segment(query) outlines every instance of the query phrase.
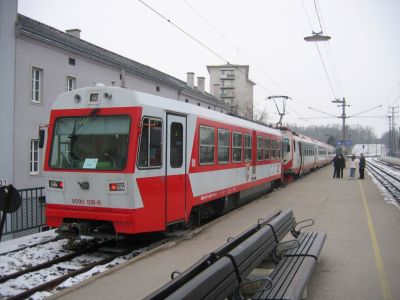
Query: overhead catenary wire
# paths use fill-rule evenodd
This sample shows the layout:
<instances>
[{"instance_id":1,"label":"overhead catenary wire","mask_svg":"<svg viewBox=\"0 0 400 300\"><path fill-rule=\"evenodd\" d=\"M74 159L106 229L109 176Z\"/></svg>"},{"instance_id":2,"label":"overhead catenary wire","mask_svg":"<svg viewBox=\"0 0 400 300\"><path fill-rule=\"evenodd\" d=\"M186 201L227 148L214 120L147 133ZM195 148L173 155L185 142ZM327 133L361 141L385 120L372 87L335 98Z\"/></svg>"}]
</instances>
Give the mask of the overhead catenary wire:
<instances>
[{"instance_id":1,"label":"overhead catenary wire","mask_svg":"<svg viewBox=\"0 0 400 300\"><path fill-rule=\"evenodd\" d=\"M338 98L338 96L336 96L341 94L336 92L335 92L332 81L329 74L318 44L318 42L315 42L318 54L322 63L325 75L328 81L331 92L334 98ZM304 0L301 0L302 5L310 28L312 32L314 32L310 16L305 5ZM314 0L314 5L318 19L319 26L320 28L320 32L324 31L323 30L323 27L320 15L318 6L316 0Z\"/></svg>"},{"instance_id":2,"label":"overhead catenary wire","mask_svg":"<svg viewBox=\"0 0 400 300\"><path fill-rule=\"evenodd\" d=\"M155 9L143 1L141 0L137 0L141 3L173 26L180 31L200 45L207 50L219 58L224 61L225 64L230 65L234 68L235 68L235 66L229 63L229 61L221 55L219 54L210 47L177 25L168 18L163 15ZM261 84L253 80L252 80L256 85L260 87L264 90L271 95L273 94L270 90ZM236 68L237 71L245 75L240 69Z\"/></svg>"},{"instance_id":3,"label":"overhead catenary wire","mask_svg":"<svg viewBox=\"0 0 400 300\"><path fill-rule=\"evenodd\" d=\"M138 0L138 1L165 20L177 29L193 40L207 50L222 60L227 64L229 64L228 60L227 60L222 56L212 49L195 37L187 32L183 29L174 23L169 19L156 10L145 2L141 0Z\"/></svg>"},{"instance_id":4,"label":"overhead catenary wire","mask_svg":"<svg viewBox=\"0 0 400 300\"><path fill-rule=\"evenodd\" d=\"M293 95L293 94L284 87L278 82L269 75L264 69L260 67L258 63L256 62L248 55L243 51L233 42L215 26L197 9L191 4L186 0L182 0L205 22L224 40L236 51L249 60L249 61L254 63L253 66L257 69L267 78L272 81L275 85L281 89L286 93ZM291 109L298 117L299 118L301 118L298 112L290 105ZM270 96L274 94L268 90L266 91L270 93ZM263 87L258 83L256 83L256 87L258 86ZM264 90L266 90L265 87Z\"/></svg>"},{"instance_id":5,"label":"overhead catenary wire","mask_svg":"<svg viewBox=\"0 0 400 300\"><path fill-rule=\"evenodd\" d=\"M344 95L340 80L340 78L338 74L336 64L333 53L330 41L327 41L326 46L327 51L326 52L328 56L328 62L331 62L331 68L332 68L335 81L337 88L338 88L339 98L342 98ZM321 12L321 9L318 1L314 1L314 3L317 7L317 10L321 13L318 15L320 18L320 23L322 26L320 27L325 29L323 30L327 30L327 29L323 16Z\"/></svg>"},{"instance_id":6,"label":"overhead catenary wire","mask_svg":"<svg viewBox=\"0 0 400 300\"><path fill-rule=\"evenodd\" d=\"M278 87L284 90L286 90L286 88L284 87L264 70L264 69L260 67L258 63L256 62L248 55L243 51L233 42L214 25L195 7L186 0L183 0L187 6L193 10L202 20L206 23L225 41L236 51L253 63L253 66L259 70L264 76L270 80Z\"/></svg>"}]
</instances>

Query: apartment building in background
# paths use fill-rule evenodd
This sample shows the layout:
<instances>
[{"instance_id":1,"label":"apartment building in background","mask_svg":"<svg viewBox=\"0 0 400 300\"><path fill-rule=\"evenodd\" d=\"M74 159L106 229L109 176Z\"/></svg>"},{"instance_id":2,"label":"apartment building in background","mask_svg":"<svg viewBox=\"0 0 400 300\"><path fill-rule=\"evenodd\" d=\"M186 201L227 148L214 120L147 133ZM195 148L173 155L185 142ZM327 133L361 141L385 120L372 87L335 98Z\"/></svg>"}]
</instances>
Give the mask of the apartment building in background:
<instances>
[{"instance_id":1,"label":"apartment building in background","mask_svg":"<svg viewBox=\"0 0 400 300\"><path fill-rule=\"evenodd\" d=\"M227 64L225 65L207 66L210 78L210 91L215 97L220 99L228 105L231 113L250 119L253 119L253 86L256 84L249 79L249 65L235 65Z\"/></svg>"}]
</instances>

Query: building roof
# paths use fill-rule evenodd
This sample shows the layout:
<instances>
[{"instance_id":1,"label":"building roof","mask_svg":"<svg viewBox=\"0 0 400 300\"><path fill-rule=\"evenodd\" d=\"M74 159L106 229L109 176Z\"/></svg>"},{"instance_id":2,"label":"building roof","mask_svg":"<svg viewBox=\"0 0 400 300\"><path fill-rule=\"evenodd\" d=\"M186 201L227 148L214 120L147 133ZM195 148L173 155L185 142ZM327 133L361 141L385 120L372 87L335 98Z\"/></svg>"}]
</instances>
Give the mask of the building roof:
<instances>
[{"instance_id":1,"label":"building roof","mask_svg":"<svg viewBox=\"0 0 400 300\"><path fill-rule=\"evenodd\" d=\"M225 103L212 95L208 93L204 93L188 86L186 82L164 73L153 68L112 52L66 33L20 14L18 14L17 29L17 34L29 36L33 38L76 53L113 66L124 70L128 73L135 74L177 89L195 98L217 105L227 108Z\"/></svg>"}]
</instances>

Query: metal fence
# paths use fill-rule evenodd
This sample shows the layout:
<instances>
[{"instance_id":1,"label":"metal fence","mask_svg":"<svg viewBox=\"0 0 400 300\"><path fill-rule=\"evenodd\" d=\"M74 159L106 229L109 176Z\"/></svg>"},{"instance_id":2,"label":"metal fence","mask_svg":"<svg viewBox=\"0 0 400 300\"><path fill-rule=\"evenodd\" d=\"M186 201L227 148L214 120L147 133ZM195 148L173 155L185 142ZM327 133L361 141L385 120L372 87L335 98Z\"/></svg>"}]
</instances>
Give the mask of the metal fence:
<instances>
[{"instance_id":1,"label":"metal fence","mask_svg":"<svg viewBox=\"0 0 400 300\"><path fill-rule=\"evenodd\" d=\"M8 237L8 239L36 232L42 231L45 226L45 200L44 187L39 187L37 188L23 189L19 190L22 199L20 208L15 212L7 215L7 219L3 231L3 237Z\"/></svg>"}]
</instances>

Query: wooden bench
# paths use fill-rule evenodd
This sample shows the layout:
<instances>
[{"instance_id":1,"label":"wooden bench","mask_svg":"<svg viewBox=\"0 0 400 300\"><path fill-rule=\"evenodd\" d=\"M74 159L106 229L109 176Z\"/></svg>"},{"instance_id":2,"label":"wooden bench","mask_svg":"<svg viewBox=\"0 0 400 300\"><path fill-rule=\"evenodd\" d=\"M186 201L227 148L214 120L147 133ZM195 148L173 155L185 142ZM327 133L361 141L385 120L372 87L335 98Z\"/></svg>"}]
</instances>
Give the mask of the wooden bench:
<instances>
[{"instance_id":1,"label":"wooden bench","mask_svg":"<svg viewBox=\"0 0 400 300\"><path fill-rule=\"evenodd\" d=\"M283 238L296 225L292 210L288 209L263 220L259 220L258 223L234 238L230 238L226 244L205 256L187 270L171 280L171 281L145 298L146 300L155 299L225 299L237 291L244 278L251 272L251 270L267 257Z\"/></svg>"},{"instance_id":2,"label":"wooden bench","mask_svg":"<svg viewBox=\"0 0 400 300\"><path fill-rule=\"evenodd\" d=\"M281 252L282 257L271 273L267 276L271 282L264 285L260 291L255 293L252 297L252 299L301 299L302 296L306 289L307 284L316 266L326 237L326 233L316 232L303 232L297 237L298 246L289 250Z\"/></svg>"}]
</instances>

